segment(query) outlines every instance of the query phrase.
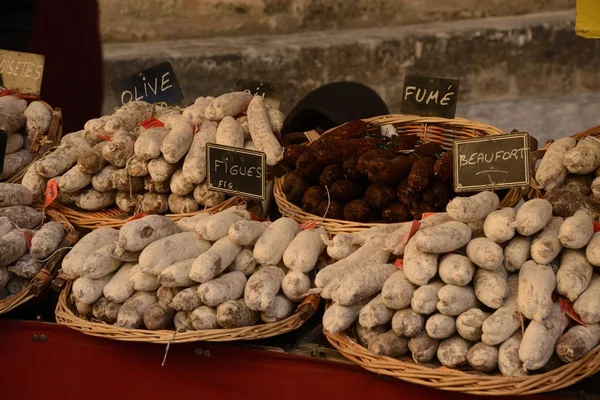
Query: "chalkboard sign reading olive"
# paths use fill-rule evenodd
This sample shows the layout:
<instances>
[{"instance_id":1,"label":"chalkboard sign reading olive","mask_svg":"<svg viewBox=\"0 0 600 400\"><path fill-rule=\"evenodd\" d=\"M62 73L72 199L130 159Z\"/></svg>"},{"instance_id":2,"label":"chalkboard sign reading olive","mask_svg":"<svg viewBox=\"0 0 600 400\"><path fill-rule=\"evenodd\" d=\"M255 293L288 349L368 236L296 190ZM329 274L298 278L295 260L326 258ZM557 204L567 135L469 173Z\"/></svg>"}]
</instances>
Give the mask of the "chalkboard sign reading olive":
<instances>
[{"instance_id":1,"label":"chalkboard sign reading olive","mask_svg":"<svg viewBox=\"0 0 600 400\"><path fill-rule=\"evenodd\" d=\"M4 50L0 50L0 86L9 89L17 90L24 94L40 95L45 58L43 55Z\"/></svg>"},{"instance_id":2,"label":"chalkboard sign reading olive","mask_svg":"<svg viewBox=\"0 0 600 400\"><path fill-rule=\"evenodd\" d=\"M238 195L244 197L263 200L266 198L266 157L265 153L238 148L207 143L207 169L208 189L233 195Z\"/></svg>"},{"instance_id":3,"label":"chalkboard sign reading olive","mask_svg":"<svg viewBox=\"0 0 600 400\"><path fill-rule=\"evenodd\" d=\"M112 82L111 86L116 97L119 105L123 105L133 101L144 101L150 103L165 103L169 105L177 105L183 100L184 96L170 62L165 62L132 75Z\"/></svg>"},{"instance_id":4,"label":"chalkboard sign reading olive","mask_svg":"<svg viewBox=\"0 0 600 400\"><path fill-rule=\"evenodd\" d=\"M490 190L504 188L530 186L530 138L528 133L522 132L514 134L497 135L481 138L475 138L455 140L453 145L454 171L454 187L457 192Z\"/></svg>"},{"instance_id":5,"label":"chalkboard sign reading olive","mask_svg":"<svg viewBox=\"0 0 600 400\"><path fill-rule=\"evenodd\" d=\"M7 144L8 133L4 130L0 130L0 174L2 174L4 165L4 162Z\"/></svg>"},{"instance_id":6,"label":"chalkboard sign reading olive","mask_svg":"<svg viewBox=\"0 0 600 400\"><path fill-rule=\"evenodd\" d=\"M282 91L277 89L283 85L275 85L271 83L263 81L243 79L241 79L236 82L236 89L239 91L248 91L250 94L263 96L265 104L275 109L279 110L282 96Z\"/></svg>"},{"instance_id":7,"label":"chalkboard sign reading olive","mask_svg":"<svg viewBox=\"0 0 600 400\"><path fill-rule=\"evenodd\" d=\"M401 113L404 114L424 116L432 116L451 119L455 117L459 88L459 80L414 76L405 76L403 92L401 103Z\"/></svg>"}]
</instances>

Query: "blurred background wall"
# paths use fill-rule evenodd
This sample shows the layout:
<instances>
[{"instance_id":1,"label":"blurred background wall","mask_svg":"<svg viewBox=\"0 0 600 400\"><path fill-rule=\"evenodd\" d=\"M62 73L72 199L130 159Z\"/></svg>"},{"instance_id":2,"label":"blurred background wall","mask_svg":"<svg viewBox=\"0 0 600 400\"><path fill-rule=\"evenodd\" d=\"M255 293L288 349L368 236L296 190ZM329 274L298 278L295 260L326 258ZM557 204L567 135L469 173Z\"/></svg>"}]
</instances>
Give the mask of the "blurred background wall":
<instances>
[{"instance_id":1,"label":"blurred background wall","mask_svg":"<svg viewBox=\"0 0 600 400\"><path fill-rule=\"evenodd\" d=\"M381 95L393 111L399 111L403 80L406 73L461 79L458 115L490 123L508 131L514 128L532 133L541 140L571 134L600 123L600 42L578 37L574 34L575 0L259 0L100 0L101 32L104 44L105 111L115 106L116 102L109 85L111 81L166 60L172 63L188 102L201 95L212 95L231 90L238 78L256 78L287 85L281 109L287 111L305 94L325 83L343 80L353 80L369 85Z\"/></svg>"}]
</instances>

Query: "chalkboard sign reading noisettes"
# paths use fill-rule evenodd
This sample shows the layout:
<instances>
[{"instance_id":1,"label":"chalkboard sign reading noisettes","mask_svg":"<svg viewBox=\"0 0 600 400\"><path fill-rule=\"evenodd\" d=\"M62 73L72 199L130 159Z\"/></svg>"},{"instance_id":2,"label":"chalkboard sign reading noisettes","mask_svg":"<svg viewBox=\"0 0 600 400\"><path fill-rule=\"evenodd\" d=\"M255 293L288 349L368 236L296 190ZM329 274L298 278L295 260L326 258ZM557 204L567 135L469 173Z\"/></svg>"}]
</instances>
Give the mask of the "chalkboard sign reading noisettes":
<instances>
[{"instance_id":1,"label":"chalkboard sign reading noisettes","mask_svg":"<svg viewBox=\"0 0 600 400\"><path fill-rule=\"evenodd\" d=\"M170 62L164 62L133 75L112 82L111 86L119 104L123 105L133 101L144 101L152 104L163 102L169 105L176 105L183 100L184 96Z\"/></svg>"},{"instance_id":2,"label":"chalkboard sign reading noisettes","mask_svg":"<svg viewBox=\"0 0 600 400\"><path fill-rule=\"evenodd\" d=\"M518 133L507 135L500 135L481 138L454 140L454 187L457 192L484 190L526 186L530 184L530 141L528 133Z\"/></svg>"},{"instance_id":3,"label":"chalkboard sign reading noisettes","mask_svg":"<svg viewBox=\"0 0 600 400\"><path fill-rule=\"evenodd\" d=\"M435 116L443 118L454 118L458 98L459 80L435 78L418 76L406 76L404 82L403 94L401 102L401 113L404 114L424 116Z\"/></svg>"},{"instance_id":4,"label":"chalkboard sign reading noisettes","mask_svg":"<svg viewBox=\"0 0 600 400\"><path fill-rule=\"evenodd\" d=\"M264 200L266 196L266 157L265 153L209 143L207 145L207 172L208 186L209 190L256 199Z\"/></svg>"},{"instance_id":5,"label":"chalkboard sign reading noisettes","mask_svg":"<svg viewBox=\"0 0 600 400\"><path fill-rule=\"evenodd\" d=\"M17 90L25 94L30 94L39 95L41 88L45 57L42 55L4 50L0 50L0 86L10 89Z\"/></svg>"}]
</instances>

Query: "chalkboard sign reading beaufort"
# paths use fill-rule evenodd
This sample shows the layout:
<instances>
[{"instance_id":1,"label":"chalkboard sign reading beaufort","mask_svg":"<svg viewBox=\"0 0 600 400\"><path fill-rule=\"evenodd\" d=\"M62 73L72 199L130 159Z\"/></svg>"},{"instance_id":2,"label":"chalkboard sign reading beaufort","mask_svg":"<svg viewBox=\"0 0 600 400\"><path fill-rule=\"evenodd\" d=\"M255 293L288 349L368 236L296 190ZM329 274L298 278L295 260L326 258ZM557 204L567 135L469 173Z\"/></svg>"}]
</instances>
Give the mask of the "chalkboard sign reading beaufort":
<instances>
[{"instance_id":1,"label":"chalkboard sign reading beaufort","mask_svg":"<svg viewBox=\"0 0 600 400\"><path fill-rule=\"evenodd\" d=\"M459 82L458 80L436 78L416 76L406 76L404 82L403 96L401 102L401 113L404 114L424 116L433 116L451 119L455 117L456 107L458 98Z\"/></svg>"},{"instance_id":2,"label":"chalkboard sign reading beaufort","mask_svg":"<svg viewBox=\"0 0 600 400\"><path fill-rule=\"evenodd\" d=\"M207 169L208 189L233 195L263 200L266 198L266 157L265 153L209 143L207 145Z\"/></svg>"},{"instance_id":3,"label":"chalkboard sign reading beaufort","mask_svg":"<svg viewBox=\"0 0 600 400\"><path fill-rule=\"evenodd\" d=\"M45 57L41 55L3 50L0 50L0 86L10 89L17 90L24 94L30 94L39 95L41 88Z\"/></svg>"},{"instance_id":4,"label":"chalkboard sign reading beaufort","mask_svg":"<svg viewBox=\"0 0 600 400\"><path fill-rule=\"evenodd\" d=\"M164 102L170 105L176 105L183 100L184 96L170 62L164 62L133 75L119 79L111 83L111 86L119 104L123 105L133 101L144 101L152 104L157 103Z\"/></svg>"},{"instance_id":5,"label":"chalkboard sign reading beaufort","mask_svg":"<svg viewBox=\"0 0 600 400\"><path fill-rule=\"evenodd\" d=\"M454 168L454 187L457 192L473 191L528 186L530 182L530 142L528 133L517 133L508 135L498 135L481 138L455 140L453 146Z\"/></svg>"}]
</instances>

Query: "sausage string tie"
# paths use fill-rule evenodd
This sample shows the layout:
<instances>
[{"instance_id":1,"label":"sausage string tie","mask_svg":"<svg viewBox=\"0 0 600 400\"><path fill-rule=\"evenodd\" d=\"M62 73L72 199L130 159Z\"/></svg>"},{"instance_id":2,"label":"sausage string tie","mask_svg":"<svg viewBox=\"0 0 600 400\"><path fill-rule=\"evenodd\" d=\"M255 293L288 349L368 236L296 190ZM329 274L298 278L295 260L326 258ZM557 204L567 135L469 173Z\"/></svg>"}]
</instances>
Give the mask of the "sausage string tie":
<instances>
[{"instance_id":1,"label":"sausage string tie","mask_svg":"<svg viewBox=\"0 0 600 400\"><path fill-rule=\"evenodd\" d=\"M328 201L326 210L321 220L320 224L323 224L324 220L326 217L330 207L331 202L330 193L327 185L325 185L325 187L327 195L327 201Z\"/></svg>"},{"instance_id":2,"label":"sausage string tie","mask_svg":"<svg viewBox=\"0 0 600 400\"><path fill-rule=\"evenodd\" d=\"M161 368L162 367L165 365L170 346L175 337L177 333L177 331L176 330L173 334L173 336L169 340L166 346L165 352L163 360L161 364Z\"/></svg>"}]
</instances>

